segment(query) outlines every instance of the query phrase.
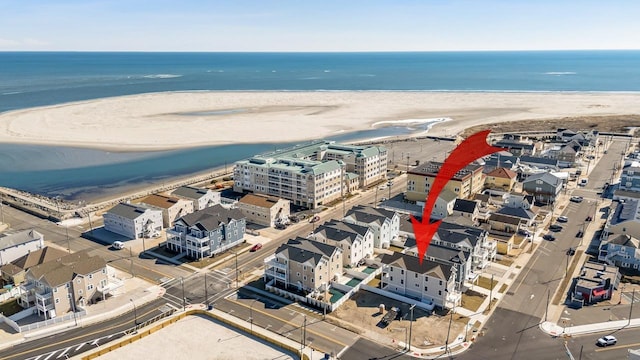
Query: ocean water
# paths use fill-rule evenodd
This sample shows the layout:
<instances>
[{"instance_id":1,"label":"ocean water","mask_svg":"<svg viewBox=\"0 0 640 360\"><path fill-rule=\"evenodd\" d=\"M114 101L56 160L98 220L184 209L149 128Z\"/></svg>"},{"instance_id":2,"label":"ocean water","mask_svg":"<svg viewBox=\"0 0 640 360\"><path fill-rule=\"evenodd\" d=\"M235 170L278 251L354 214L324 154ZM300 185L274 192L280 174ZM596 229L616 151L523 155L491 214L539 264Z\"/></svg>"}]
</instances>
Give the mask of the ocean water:
<instances>
[{"instance_id":1,"label":"ocean water","mask_svg":"<svg viewBox=\"0 0 640 360\"><path fill-rule=\"evenodd\" d=\"M640 91L640 51L532 51L526 52L340 53L114 53L92 52L0 52L0 112L105 97L162 91L219 90L325 91L340 90L373 91L377 90L398 91L564 91L627 92ZM61 195L71 199L88 199L122 187L161 181L170 177L198 172L271 149L273 144L236 145L161 152L119 154L90 150L55 147L0 144L0 185L7 186L46 195ZM366 137L401 135L417 130L400 125L353 134L340 134L335 140L346 141Z\"/></svg>"}]
</instances>

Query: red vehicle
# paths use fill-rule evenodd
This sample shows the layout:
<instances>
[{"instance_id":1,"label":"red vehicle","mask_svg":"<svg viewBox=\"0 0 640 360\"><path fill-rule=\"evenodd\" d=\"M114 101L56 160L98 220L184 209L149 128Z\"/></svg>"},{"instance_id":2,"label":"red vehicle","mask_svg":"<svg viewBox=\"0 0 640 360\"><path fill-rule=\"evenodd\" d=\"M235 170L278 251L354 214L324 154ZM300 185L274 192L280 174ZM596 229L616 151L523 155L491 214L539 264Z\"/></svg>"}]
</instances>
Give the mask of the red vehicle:
<instances>
[{"instance_id":1,"label":"red vehicle","mask_svg":"<svg viewBox=\"0 0 640 360\"><path fill-rule=\"evenodd\" d=\"M309 221L310 223L314 223L320 220L320 217L317 215L313 216Z\"/></svg>"},{"instance_id":2,"label":"red vehicle","mask_svg":"<svg viewBox=\"0 0 640 360\"><path fill-rule=\"evenodd\" d=\"M256 243L258 244L253 245L250 250L252 252L254 252L261 249L263 245L260 243Z\"/></svg>"}]
</instances>

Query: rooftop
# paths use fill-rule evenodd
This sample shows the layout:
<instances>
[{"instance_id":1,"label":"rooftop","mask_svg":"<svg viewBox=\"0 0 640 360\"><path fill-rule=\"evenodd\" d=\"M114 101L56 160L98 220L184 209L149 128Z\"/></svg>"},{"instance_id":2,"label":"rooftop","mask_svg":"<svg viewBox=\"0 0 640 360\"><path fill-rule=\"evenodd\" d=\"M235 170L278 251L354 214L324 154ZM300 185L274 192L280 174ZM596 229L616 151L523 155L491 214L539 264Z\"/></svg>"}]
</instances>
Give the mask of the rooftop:
<instances>
[{"instance_id":1,"label":"rooftop","mask_svg":"<svg viewBox=\"0 0 640 360\"><path fill-rule=\"evenodd\" d=\"M152 210L144 206L125 203L120 203L115 206L106 212L108 213L123 217L129 219L133 220L137 218L143 214L147 211Z\"/></svg>"},{"instance_id":2,"label":"rooftop","mask_svg":"<svg viewBox=\"0 0 640 360\"><path fill-rule=\"evenodd\" d=\"M417 273L447 281L451 278L452 272L452 264L439 260L423 260L421 265L418 257L397 252L394 252L392 255L386 254L380 259L382 263Z\"/></svg>"},{"instance_id":3,"label":"rooftop","mask_svg":"<svg viewBox=\"0 0 640 360\"><path fill-rule=\"evenodd\" d=\"M277 204L281 199L277 197L270 196L258 194L247 194L241 198L238 202L245 204L252 205L264 208L271 208Z\"/></svg>"},{"instance_id":4,"label":"rooftop","mask_svg":"<svg viewBox=\"0 0 640 360\"><path fill-rule=\"evenodd\" d=\"M315 241L298 237L295 239L291 239L286 243L279 246L275 253L284 255L288 260L300 263L311 262L314 267L320 262L323 257L325 257L330 259L336 251L341 251L340 249L334 246Z\"/></svg>"},{"instance_id":5,"label":"rooftop","mask_svg":"<svg viewBox=\"0 0 640 360\"><path fill-rule=\"evenodd\" d=\"M189 227L195 226L201 230L208 231L212 231L219 228L223 224L228 224L230 221L244 219L244 215L237 209L227 209L220 205L214 205L214 206L206 208L184 216L177 220L176 223L182 223Z\"/></svg>"},{"instance_id":6,"label":"rooftop","mask_svg":"<svg viewBox=\"0 0 640 360\"><path fill-rule=\"evenodd\" d=\"M190 186L182 186L172 191L172 195L178 196L184 198L192 199L196 200L199 199L206 194L211 190L203 188L199 188Z\"/></svg>"},{"instance_id":7,"label":"rooftop","mask_svg":"<svg viewBox=\"0 0 640 360\"><path fill-rule=\"evenodd\" d=\"M517 173L511 170L501 167L499 167L486 174L488 175L486 176L493 176L491 177L510 179L514 179L517 177Z\"/></svg>"},{"instance_id":8,"label":"rooftop","mask_svg":"<svg viewBox=\"0 0 640 360\"><path fill-rule=\"evenodd\" d=\"M438 162L430 161L409 171L408 173L417 175L435 177L440 170L443 164L442 162ZM483 166L475 164L469 164L459 171L454 174L453 179L458 181L463 180L472 175L471 174L482 170Z\"/></svg>"},{"instance_id":9,"label":"rooftop","mask_svg":"<svg viewBox=\"0 0 640 360\"><path fill-rule=\"evenodd\" d=\"M23 230L19 231L11 232L0 233L0 250L2 250L14 247L18 245L24 244L41 239L43 235L33 229L28 230Z\"/></svg>"},{"instance_id":10,"label":"rooftop","mask_svg":"<svg viewBox=\"0 0 640 360\"><path fill-rule=\"evenodd\" d=\"M152 194L139 200L139 202L145 204L159 208L168 209L176 205L180 200L179 198L175 197L170 197L156 194Z\"/></svg>"}]
</instances>

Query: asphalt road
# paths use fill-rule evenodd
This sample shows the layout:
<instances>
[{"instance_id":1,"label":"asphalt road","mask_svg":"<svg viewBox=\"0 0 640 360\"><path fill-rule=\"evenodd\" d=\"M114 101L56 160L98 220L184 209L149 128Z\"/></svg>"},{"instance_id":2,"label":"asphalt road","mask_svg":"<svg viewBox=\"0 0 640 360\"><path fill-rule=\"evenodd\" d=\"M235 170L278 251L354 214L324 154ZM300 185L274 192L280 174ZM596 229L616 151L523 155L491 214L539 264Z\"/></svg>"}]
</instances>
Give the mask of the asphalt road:
<instances>
[{"instance_id":1,"label":"asphalt road","mask_svg":"<svg viewBox=\"0 0 640 360\"><path fill-rule=\"evenodd\" d=\"M120 333L133 327L136 319L141 323L163 313L158 309L167 303L162 299L158 299L137 308L136 312L131 311L114 318L95 324L80 328L76 328L56 334L28 341L0 351L0 358L6 360L21 359L25 359L49 353L70 347L78 348L82 343L91 342L97 339ZM82 351L90 349L86 347Z\"/></svg>"},{"instance_id":2,"label":"asphalt road","mask_svg":"<svg viewBox=\"0 0 640 360\"><path fill-rule=\"evenodd\" d=\"M611 360L626 359L628 349L636 349L640 348L640 337L637 329L630 329L611 332L601 333L579 336L568 339L567 344L571 352L576 359L591 360ZM605 335L612 335L616 337L618 341L616 345L603 348L595 345L598 338ZM580 358L581 351L582 354Z\"/></svg>"}]
</instances>

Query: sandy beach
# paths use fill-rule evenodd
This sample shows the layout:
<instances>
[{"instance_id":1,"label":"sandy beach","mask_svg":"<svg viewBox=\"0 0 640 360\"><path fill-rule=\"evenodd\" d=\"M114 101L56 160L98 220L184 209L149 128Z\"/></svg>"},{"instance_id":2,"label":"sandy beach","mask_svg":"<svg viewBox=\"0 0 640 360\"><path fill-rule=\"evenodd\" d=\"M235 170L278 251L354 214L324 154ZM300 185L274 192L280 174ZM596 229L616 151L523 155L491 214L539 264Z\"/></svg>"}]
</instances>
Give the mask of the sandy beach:
<instances>
[{"instance_id":1,"label":"sandy beach","mask_svg":"<svg viewBox=\"0 0 640 360\"><path fill-rule=\"evenodd\" d=\"M186 92L156 93L108 98L0 113L0 143L18 143L59 145L119 151L136 151L170 149L235 143L288 142L322 138L340 133L370 129L375 126L406 125L410 119L451 118L435 125L428 133L435 135L453 135L468 127L497 122L557 118L568 116L618 115L640 113L640 93L489 93L421 92Z\"/></svg>"}]
</instances>

